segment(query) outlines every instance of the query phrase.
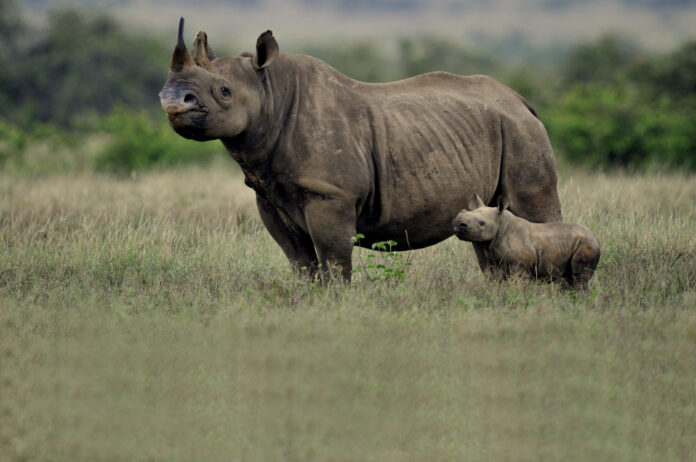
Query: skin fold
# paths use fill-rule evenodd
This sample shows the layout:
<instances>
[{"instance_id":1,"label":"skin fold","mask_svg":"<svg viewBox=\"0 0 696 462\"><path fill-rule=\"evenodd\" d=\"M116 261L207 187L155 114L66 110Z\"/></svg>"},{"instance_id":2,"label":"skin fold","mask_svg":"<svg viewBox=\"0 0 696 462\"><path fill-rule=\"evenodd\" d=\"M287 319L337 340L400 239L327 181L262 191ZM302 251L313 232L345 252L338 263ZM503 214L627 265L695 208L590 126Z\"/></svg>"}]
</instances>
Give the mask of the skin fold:
<instances>
[{"instance_id":1,"label":"skin fold","mask_svg":"<svg viewBox=\"0 0 696 462\"><path fill-rule=\"evenodd\" d=\"M517 93L485 75L464 77L438 71L391 83L373 84L352 80L314 57L280 52L271 31L264 32L257 40L256 52L230 57L215 57L204 31L197 34L192 55L183 43L183 20L160 101L173 129L182 136L201 141L219 139L242 168L246 184L256 192L258 209L264 224L294 266L315 275L336 268L345 279L350 279L353 238L358 232L366 236L358 244L368 247L375 241L397 240L397 249L422 248L451 237L450 221L475 193L490 203L503 193L515 201L515 214L535 222L561 221L561 208L557 192L556 161L546 132L533 109ZM479 246L475 244L481 267L489 264Z\"/></svg>"}]
</instances>

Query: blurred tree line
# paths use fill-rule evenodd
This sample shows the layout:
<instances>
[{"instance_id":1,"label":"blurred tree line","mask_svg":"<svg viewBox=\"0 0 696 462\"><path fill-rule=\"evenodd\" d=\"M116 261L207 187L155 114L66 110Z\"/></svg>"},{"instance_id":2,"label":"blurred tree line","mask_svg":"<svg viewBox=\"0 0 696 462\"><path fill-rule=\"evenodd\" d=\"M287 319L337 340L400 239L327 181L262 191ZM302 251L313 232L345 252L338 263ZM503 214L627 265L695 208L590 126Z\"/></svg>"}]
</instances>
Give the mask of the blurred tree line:
<instances>
[{"instance_id":1,"label":"blurred tree line","mask_svg":"<svg viewBox=\"0 0 696 462\"><path fill-rule=\"evenodd\" d=\"M432 37L401 38L393 48L369 41L300 46L296 51L319 57L354 79L376 82L393 80L439 69L460 74L486 73L513 87L534 105L548 129L558 156L576 164L599 168L606 167L696 169L696 40L687 42L674 51L660 55L648 54L620 37L609 36L576 46L560 61L549 67L504 63L487 54L451 41ZM26 149L41 139L64 145L101 132L110 140L100 148L94 165L103 170L129 172L133 170L208 160L224 151L218 143L197 143L184 140L171 131L159 109L158 93L166 77L172 43L161 43L152 37L131 35L110 17L73 9L54 10L40 30L25 23L15 0L0 0L0 59L9 64L0 75L0 103L7 109L0 117L0 166L9 159L20 163Z\"/></svg>"}]
</instances>

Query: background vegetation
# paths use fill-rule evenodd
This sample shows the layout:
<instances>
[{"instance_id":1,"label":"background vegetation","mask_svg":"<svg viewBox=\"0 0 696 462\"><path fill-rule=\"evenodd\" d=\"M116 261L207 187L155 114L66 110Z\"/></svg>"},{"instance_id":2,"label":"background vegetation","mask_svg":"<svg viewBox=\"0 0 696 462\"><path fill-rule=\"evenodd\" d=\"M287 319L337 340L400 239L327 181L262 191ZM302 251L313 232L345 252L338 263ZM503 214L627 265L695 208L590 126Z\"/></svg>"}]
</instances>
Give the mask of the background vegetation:
<instances>
[{"instance_id":1,"label":"background vegetation","mask_svg":"<svg viewBox=\"0 0 696 462\"><path fill-rule=\"evenodd\" d=\"M687 42L672 52L657 55L645 52L627 40L612 35L573 47L564 57L543 66L504 63L487 54L449 40L429 36L400 38L395 51L370 42L307 44L294 50L320 57L353 78L374 82L394 80L433 70L443 70L461 74L485 73L493 76L513 87L534 105L544 121L560 158L570 163L599 168L616 167L696 170L696 41ZM0 164L12 158L17 166L27 148L39 142L55 144L58 149L68 141L103 134L104 143L93 167L107 171L124 172L193 161L206 162L222 148L186 142L168 135L165 118L161 115L157 94L165 78L171 46L153 38L126 33L120 25L106 15L71 9L52 10L44 26L29 26L13 1L1 0L0 59L14 63L0 75L0 104L13 109L1 115Z\"/></svg>"}]
</instances>

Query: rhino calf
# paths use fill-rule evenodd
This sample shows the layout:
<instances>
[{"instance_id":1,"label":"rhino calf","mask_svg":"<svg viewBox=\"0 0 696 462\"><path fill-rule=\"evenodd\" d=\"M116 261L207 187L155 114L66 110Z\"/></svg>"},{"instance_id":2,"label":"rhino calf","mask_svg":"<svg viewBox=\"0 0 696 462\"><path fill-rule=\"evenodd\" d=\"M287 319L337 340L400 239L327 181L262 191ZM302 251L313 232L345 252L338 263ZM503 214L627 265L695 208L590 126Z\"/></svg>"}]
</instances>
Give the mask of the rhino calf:
<instances>
[{"instance_id":1,"label":"rhino calf","mask_svg":"<svg viewBox=\"0 0 696 462\"><path fill-rule=\"evenodd\" d=\"M474 200L469 205L469 210L464 209L452 221L453 232L461 240L482 243L488 260L492 264L483 271L502 271L504 275L515 274L527 274L534 278L560 282L575 289L586 289L601 256L598 238L587 228L580 225L560 222L544 223L533 223L515 215L508 210L509 202L503 195L499 198L497 207L487 207L477 194Z\"/></svg>"}]
</instances>

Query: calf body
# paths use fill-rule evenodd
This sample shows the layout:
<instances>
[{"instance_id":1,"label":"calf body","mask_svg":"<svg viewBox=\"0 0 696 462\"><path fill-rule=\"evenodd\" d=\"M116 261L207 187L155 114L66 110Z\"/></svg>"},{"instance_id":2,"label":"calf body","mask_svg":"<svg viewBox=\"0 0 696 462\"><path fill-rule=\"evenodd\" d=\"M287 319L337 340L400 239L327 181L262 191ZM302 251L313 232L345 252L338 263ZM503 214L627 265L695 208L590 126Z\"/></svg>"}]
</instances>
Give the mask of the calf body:
<instances>
[{"instance_id":1,"label":"calf body","mask_svg":"<svg viewBox=\"0 0 696 462\"><path fill-rule=\"evenodd\" d=\"M577 224L557 222L547 223L533 223L515 215L508 210L508 204L506 198L501 198L498 207L486 207L478 196L472 210L464 210L458 214L452 222L453 232L459 239L480 243L490 264L485 270L501 271L506 275L518 273L525 273L534 278L564 282L574 288L586 288L597 266L600 256L600 247L598 239L588 228Z\"/></svg>"}]
</instances>

